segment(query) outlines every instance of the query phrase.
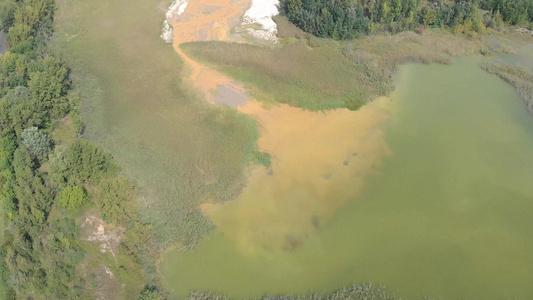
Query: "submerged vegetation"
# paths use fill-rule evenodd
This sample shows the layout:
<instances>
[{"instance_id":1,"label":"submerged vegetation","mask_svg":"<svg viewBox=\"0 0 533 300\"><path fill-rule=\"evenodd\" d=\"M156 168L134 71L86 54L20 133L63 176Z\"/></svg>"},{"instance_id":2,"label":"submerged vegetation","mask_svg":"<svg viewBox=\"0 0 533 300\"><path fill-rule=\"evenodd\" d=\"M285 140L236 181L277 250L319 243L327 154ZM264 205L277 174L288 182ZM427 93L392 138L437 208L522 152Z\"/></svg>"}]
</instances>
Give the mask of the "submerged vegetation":
<instances>
[{"instance_id":1,"label":"submerged vegetation","mask_svg":"<svg viewBox=\"0 0 533 300\"><path fill-rule=\"evenodd\" d=\"M525 103L529 112L533 115L533 72L525 68L518 66L498 64L485 64L481 66L485 71L498 76L505 81L513 86L517 91L520 97Z\"/></svg>"}]
</instances>

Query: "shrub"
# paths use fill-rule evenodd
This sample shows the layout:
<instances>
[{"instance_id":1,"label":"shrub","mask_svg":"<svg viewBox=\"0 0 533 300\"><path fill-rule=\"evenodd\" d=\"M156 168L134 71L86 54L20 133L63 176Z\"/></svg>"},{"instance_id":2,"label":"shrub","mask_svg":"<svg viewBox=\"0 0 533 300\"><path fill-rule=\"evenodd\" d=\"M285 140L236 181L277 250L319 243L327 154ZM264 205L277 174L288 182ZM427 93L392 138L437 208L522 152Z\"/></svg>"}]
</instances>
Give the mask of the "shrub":
<instances>
[{"instance_id":1,"label":"shrub","mask_svg":"<svg viewBox=\"0 0 533 300\"><path fill-rule=\"evenodd\" d=\"M78 111L76 110L72 110L70 115L71 121L72 126L74 130L78 135L82 134L85 127L85 126Z\"/></svg>"}]
</instances>

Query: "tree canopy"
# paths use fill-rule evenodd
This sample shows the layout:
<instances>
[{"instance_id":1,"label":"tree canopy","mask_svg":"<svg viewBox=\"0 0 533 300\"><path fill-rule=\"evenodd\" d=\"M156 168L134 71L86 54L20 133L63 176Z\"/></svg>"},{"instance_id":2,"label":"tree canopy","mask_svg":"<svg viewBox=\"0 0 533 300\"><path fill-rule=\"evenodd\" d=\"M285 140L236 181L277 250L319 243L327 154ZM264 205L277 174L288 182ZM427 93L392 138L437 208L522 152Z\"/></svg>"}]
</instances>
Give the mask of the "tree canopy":
<instances>
[{"instance_id":1,"label":"tree canopy","mask_svg":"<svg viewBox=\"0 0 533 300\"><path fill-rule=\"evenodd\" d=\"M450 28L456 32L482 32L486 26L493 26L498 18L513 25L533 22L533 1L525 0L465 0L461 1L443 0L288 0L281 0L281 9L283 14L298 27L307 32L320 37L328 37L336 39L351 39L363 34L375 32L397 32L416 29L421 25ZM488 10L482 13L479 8Z\"/></svg>"},{"instance_id":2,"label":"tree canopy","mask_svg":"<svg viewBox=\"0 0 533 300\"><path fill-rule=\"evenodd\" d=\"M52 142L48 135L42 132L36 127L31 127L24 130L21 135L22 143L30 152L36 158L41 161L47 158L48 154L52 151Z\"/></svg>"},{"instance_id":3,"label":"tree canopy","mask_svg":"<svg viewBox=\"0 0 533 300\"><path fill-rule=\"evenodd\" d=\"M67 186L60 191L57 196L57 200L59 205L64 208L72 209L76 209L78 208L87 202L87 196L85 191L83 187L77 186Z\"/></svg>"}]
</instances>

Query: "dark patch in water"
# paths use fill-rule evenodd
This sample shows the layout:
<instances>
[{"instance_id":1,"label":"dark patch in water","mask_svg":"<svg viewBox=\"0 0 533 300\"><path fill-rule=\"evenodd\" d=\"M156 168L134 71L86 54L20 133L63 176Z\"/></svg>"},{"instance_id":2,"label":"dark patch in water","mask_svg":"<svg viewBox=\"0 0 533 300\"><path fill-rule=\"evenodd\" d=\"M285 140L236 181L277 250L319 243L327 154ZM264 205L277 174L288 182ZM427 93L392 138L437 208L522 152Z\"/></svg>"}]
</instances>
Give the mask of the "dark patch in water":
<instances>
[{"instance_id":1,"label":"dark patch in water","mask_svg":"<svg viewBox=\"0 0 533 300\"><path fill-rule=\"evenodd\" d=\"M320 217L316 215L313 215L311 218L311 222L314 227L318 229L319 227L320 229Z\"/></svg>"},{"instance_id":2,"label":"dark patch in water","mask_svg":"<svg viewBox=\"0 0 533 300\"><path fill-rule=\"evenodd\" d=\"M285 243L282 247L282 250L285 251L292 251L294 250L303 244L303 243L302 239L295 236L291 234L286 234L285 237Z\"/></svg>"}]
</instances>

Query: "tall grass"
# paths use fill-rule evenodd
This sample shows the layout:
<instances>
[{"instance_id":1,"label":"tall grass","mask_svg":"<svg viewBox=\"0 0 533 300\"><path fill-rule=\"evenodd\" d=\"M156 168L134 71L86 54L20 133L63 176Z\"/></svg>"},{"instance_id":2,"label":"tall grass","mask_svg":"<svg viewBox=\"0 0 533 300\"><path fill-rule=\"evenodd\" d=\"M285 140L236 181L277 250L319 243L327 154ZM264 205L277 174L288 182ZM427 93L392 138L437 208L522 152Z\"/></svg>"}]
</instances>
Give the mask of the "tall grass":
<instances>
[{"instance_id":1,"label":"tall grass","mask_svg":"<svg viewBox=\"0 0 533 300\"><path fill-rule=\"evenodd\" d=\"M226 108L211 106L194 94L181 80L183 63L171 47L159 39L160 27L168 1L118 0L114 1L98 0L88 1L73 0L57 2L59 7L56 16L57 31L52 41L52 48L64 58L72 68L72 78L79 89L77 93L81 99L81 113L86 124L85 137L99 144L113 154L127 177L132 178L141 189L144 219L152 224L162 247L167 241L178 240L184 248L191 249L212 227L212 223L197 210L197 206L207 197L226 199L234 197L245 183L245 171L250 159L258 135L255 123L246 116Z\"/></svg>"},{"instance_id":2,"label":"tall grass","mask_svg":"<svg viewBox=\"0 0 533 300\"><path fill-rule=\"evenodd\" d=\"M261 297L250 299L251 300L392 300L399 299L386 293L383 287L375 287L370 284L356 284L351 286L345 287L338 290L329 295L324 296L314 293L306 295L266 295ZM230 298L214 293L192 291L190 294L188 299L193 300L229 300Z\"/></svg>"},{"instance_id":3,"label":"tall grass","mask_svg":"<svg viewBox=\"0 0 533 300\"><path fill-rule=\"evenodd\" d=\"M276 18L283 47L271 48L240 44L217 42L182 44L182 49L191 56L212 66L247 84L257 98L265 100L269 99L312 110L319 110L343 107L355 109L375 97L388 94L392 89L392 77L399 66L408 63L451 63L450 57L481 52L484 48L484 41L454 35L446 31L427 31L423 34L407 32L391 36L370 36L347 42L341 42L319 39L305 33L292 25L283 17Z\"/></svg>"},{"instance_id":4,"label":"tall grass","mask_svg":"<svg viewBox=\"0 0 533 300\"><path fill-rule=\"evenodd\" d=\"M234 78L245 83L254 97L264 100L272 99L279 102L312 110L321 110L345 107L360 99L367 99L374 95L381 94L380 87L368 84L374 74L366 74L365 70L351 63L333 43L323 42L320 46L310 50L305 40L301 39L297 42L278 49L242 44L215 42L191 43L182 45L182 49L188 54L202 62L210 64Z\"/></svg>"},{"instance_id":5,"label":"tall grass","mask_svg":"<svg viewBox=\"0 0 533 300\"><path fill-rule=\"evenodd\" d=\"M525 103L529 112L533 115L533 72L525 68L519 66L499 64L485 64L481 66L483 70L487 71L489 73L494 74L498 76L505 81L513 86L521 98Z\"/></svg>"}]
</instances>

